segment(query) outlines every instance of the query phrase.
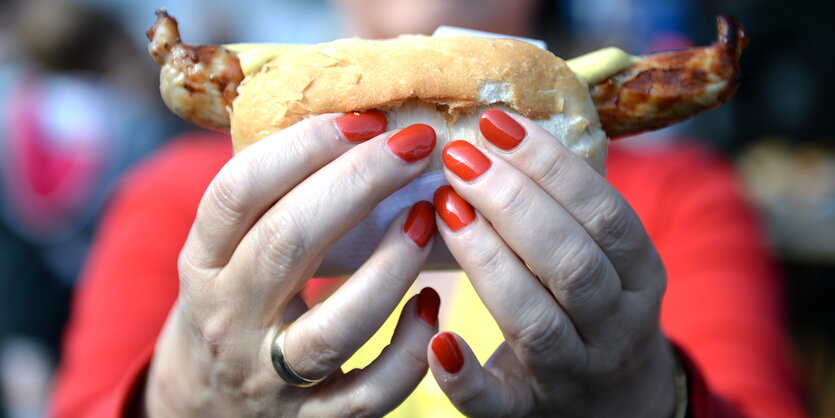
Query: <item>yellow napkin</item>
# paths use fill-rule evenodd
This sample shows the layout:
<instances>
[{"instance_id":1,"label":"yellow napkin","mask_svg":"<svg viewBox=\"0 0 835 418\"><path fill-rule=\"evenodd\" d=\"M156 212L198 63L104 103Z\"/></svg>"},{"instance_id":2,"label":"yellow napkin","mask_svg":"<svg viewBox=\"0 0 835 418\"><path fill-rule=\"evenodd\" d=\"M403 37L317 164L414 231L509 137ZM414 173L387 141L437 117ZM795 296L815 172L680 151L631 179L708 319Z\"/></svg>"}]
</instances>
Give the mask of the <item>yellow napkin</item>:
<instances>
[{"instance_id":1,"label":"yellow napkin","mask_svg":"<svg viewBox=\"0 0 835 418\"><path fill-rule=\"evenodd\" d=\"M446 317L439 318L439 331L451 331L461 336L473 350L482 365L504 339L496 323L483 304L465 275L455 275L454 289L450 300L441 300L442 306L446 306ZM448 400L436 383L432 375L429 371L409 398L388 416L393 417L443 417L462 416ZM345 371L365 367L373 361L390 341L398 318L406 301L422 289L412 289L376 334L342 366Z\"/></svg>"}]
</instances>

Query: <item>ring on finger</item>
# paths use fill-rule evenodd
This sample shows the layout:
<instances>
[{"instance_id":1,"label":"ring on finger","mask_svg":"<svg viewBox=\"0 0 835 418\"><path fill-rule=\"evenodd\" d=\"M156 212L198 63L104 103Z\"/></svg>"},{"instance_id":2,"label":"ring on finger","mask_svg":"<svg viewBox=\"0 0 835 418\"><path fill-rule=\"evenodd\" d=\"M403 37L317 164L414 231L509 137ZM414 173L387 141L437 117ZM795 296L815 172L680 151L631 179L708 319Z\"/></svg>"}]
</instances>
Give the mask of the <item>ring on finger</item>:
<instances>
[{"instance_id":1,"label":"ring on finger","mask_svg":"<svg viewBox=\"0 0 835 418\"><path fill-rule=\"evenodd\" d=\"M272 342L271 349L271 358L273 366L277 374L287 383L296 387L311 387L321 382L325 378L315 379L308 379L298 374L287 362L284 353L284 347L285 333L290 324L289 323L278 331Z\"/></svg>"}]
</instances>

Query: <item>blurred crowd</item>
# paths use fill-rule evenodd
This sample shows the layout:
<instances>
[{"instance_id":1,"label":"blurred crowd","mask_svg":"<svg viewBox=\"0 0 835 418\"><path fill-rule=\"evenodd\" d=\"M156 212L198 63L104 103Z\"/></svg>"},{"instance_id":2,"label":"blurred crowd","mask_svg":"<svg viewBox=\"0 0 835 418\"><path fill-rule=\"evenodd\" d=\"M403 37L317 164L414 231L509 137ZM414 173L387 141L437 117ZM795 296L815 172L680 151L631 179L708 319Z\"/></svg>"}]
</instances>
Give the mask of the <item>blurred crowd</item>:
<instances>
[{"instance_id":1,"label":"blurred crowd","mask_svg":"<svg viewBox=\"0 0 835 418\"><path fill-rule=\"evenodd\" d=\"M90 6L65 2L15 1L2 3L0 43L0 230L0 382L3 388L3 403L9 416L39 416L58 354L60 338L67 315L70 298L96 224L110 190L122 172L175 131L173 120L158 107L154 93L155 79L142 51L121 25L106 12Z\"/></svg>"},{"instance_id":2,"label":"blurred crowd","mask_svg":"<svg viewBox=\"0 0 835 418\"><path fill-rule=\"evenodd\" d=\"M98 219L119 176L168 139L192 127L170 115L159 100L156 70L145 52L144 32L154 21L154 6L163 5L180 20L183 39L192 43L260 42L315 43L353 34L335 23L338 10L324 0L242 0L237 2L176 0L150 5L146 1L67 0L0 0L0 395L0 416L27 417L42 415L52 371L59 358L59 344L72 293ZM743 57L744 80L736 97L727 105L664 132L628 139L636 147L653 147L674 137L700 138L737 161L752 198L759 206L786 273L793 325L812 395L810 402L820 416L835 415L835 359L832 332L835 327L835 310L826 304L835 287L835 126L832 75L835 71L835 27L828 21L835 11L832 1L799 0L791 3L763 0L545 0L538 27L529 36L547 40L550 50L566 58L609 45L637 53L707 44L715 38L713 16L721 12L737 16L748 29L752 42Z\"/></svg>"}]
</instances>

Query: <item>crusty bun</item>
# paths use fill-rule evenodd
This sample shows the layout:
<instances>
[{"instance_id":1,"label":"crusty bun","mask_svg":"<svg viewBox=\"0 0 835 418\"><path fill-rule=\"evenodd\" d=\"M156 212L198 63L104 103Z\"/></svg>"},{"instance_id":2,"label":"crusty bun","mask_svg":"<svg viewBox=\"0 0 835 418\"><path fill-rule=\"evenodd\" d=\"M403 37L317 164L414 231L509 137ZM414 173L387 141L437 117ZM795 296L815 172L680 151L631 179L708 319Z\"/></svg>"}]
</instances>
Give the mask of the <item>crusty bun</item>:
<instances>
[{"instance_id":1,"label":"crusty bun","mask_svg":"<svg viewBox=\"0 0 835 418\"><path fill-rule=\"evenodd\" d=\"M558 58L549 52L517 40L467 37L436 38L421 36L404 36L396 39L378 41L349 39L292 50L270 61L244 80L232 105L231 130L235 150L239 151L248 145L310 116L325 113L360 111L375 108L386 112L390 129L402 128L413 123L425 123L433 126L438 134L437 154L448 141L463 139L478 144L483 140L478 129L478 116L489 108L500 108L535 120L602 173L608 140L601 126L587 86ZM429 170L440 169L440 158L436 158Z\"/></svg>"},{"instance_id":2,"label":"crusty bun","mask_svg":"<svg viewBox=\"0 0 835 418\"><path fill-rule=\"evenodd\" d=\"M429 200L438 187L446 183L445 173L439 171L443 146L449 141L464 139L479 145L483 140L478 128L478 117L490 107L531 118L602 173L608 136L629 135L673 124L726 101L737 86L740 53L748 41L743 28L731 17L718 18L719 39L711 46L635 57L611 47L564 62L548 52L519 41L461 37L439 38L408 36L386 41L343 40L315 46L276 44L190 45L181 42L176 20L163 11L157 11L157 23L148 32L150 54L160 66L161 94L174 113L203 127L223 131L231 131L236 151L310 116L324 113L361 111L375 108L386 112L389 129L402 128L414 123L429 123L438 133L436 156L428 171L384 199L371 213L327 250L317 273L320 278L353 273L373 252L397 215L418 200ZM436 243L424 268L435 269L457 268L456 262L442 243Z\"/></svg>"},{"instance_id":3,"label":"crusty bun","mask_svg":"<svg viewBox=\"0 0 835 418\"><path fill-rule=\"evenodd\" d=\"M616 48L605 48L565 62L545 51L519 41L464 37L436 38L409 36L383 41L344 40L315 46L275 44L188 45L181 42L176 20L160 9L155 25L147 31L149 55L161 66L160 90L167 107L183 118L205 128L232 132L236 151L306 117L320 113L357 111L378 108L387 112L391 128L403 128L407 122L430 122L439 134L440 146L452 139L466 139L478 144L477 115L491 107L503 107L537 121L600 172L605 158L606 136L621 137L669 126L728 101L737 88L740 71L739 58L748 41L745 29L732 16L717 17L717 41L708 46L634 57Z\"/></svg>"}]
</instances>

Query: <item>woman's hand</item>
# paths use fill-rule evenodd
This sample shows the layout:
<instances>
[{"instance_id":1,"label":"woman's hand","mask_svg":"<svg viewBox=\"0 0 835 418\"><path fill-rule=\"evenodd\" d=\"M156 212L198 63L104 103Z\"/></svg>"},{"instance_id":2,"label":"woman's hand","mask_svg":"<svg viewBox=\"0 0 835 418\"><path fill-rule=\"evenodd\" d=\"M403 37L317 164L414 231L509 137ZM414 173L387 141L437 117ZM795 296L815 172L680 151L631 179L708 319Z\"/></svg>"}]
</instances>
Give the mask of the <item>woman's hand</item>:
<instances>
[{"instance_id":1,"label":"woman's hand","mask_svg":"<svg viewBox=\"0 0 835 418\"><path fill-rule=\"evenodd\" d=\"M426 373L426 345L435 331L439 298L428 288L406 305L390 346L368 368L343 374L339 368L386 320L417 276L429 252L434 228L433 207L426 201L397 216L372 257L327 300L309 310L297 294L318 267L323 252L388 195L409 182L427 167L436 136L429 126L415 124L396 133L384 133L385 119L380 111L362 114L324 115L305 120L251 146L231 159L208 187L179 260L180 294L159 338L146 385L145 408L153 416L354 416L381 415L400 404ZM275 334L287 324L284 349L286 361L300 376L310 379L327 378L317 386L305 388L292 387L278 377L271 362L270 350Z\"/></svg>"},{"instance_id":2,"label":"woman's hand","mask_svg":"<svg viewBox=\"0 0 835 418\"><path fill-rule=\"evenodd\" d=\"M483 368L461 338L449 333L438 334L431 342L430 366L438 383L458 409L469 416L610 416L671 417L675 406L674 356L659 326L659 308L666 281L665 270L639 219L624 199L594 170L543 129L525 118L512 118L498 110L485 112L480 124L483 135L492 143L485 152L461 141L450 143L444 151L445 173L450 184L435 194L435 206L440 216L439 231L501 329L506 339Z\"/></svg>"}]
</instances>

